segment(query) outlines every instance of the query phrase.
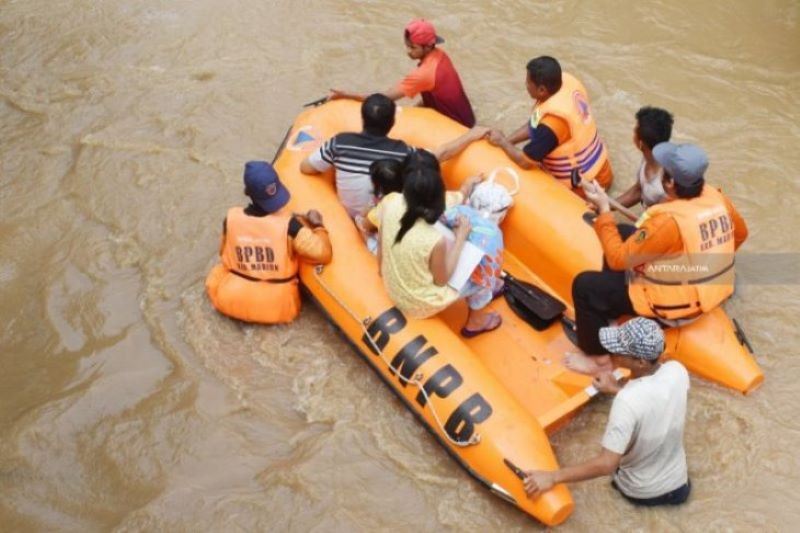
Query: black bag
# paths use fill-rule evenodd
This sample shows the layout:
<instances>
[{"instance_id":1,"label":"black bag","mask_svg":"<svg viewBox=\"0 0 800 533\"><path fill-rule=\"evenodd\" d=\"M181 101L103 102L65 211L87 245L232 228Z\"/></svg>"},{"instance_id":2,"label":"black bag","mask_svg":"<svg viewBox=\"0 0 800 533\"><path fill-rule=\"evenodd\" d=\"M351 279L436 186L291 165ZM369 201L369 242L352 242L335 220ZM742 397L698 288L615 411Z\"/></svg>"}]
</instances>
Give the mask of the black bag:
<instances>
[{"instance_id":1,"label":"black bag","mask_svg":"<svg viewBox=\"0 0 800 533\"><path fill-rule=\"evenodd\" d=\"M506 273L504 278L505 282L504 296L510 308L521 318L538 331L542 331L548 328L565 311L566 307L562 302L541 289L529 283L521 281Z\"/></svg>"}]
</instances>

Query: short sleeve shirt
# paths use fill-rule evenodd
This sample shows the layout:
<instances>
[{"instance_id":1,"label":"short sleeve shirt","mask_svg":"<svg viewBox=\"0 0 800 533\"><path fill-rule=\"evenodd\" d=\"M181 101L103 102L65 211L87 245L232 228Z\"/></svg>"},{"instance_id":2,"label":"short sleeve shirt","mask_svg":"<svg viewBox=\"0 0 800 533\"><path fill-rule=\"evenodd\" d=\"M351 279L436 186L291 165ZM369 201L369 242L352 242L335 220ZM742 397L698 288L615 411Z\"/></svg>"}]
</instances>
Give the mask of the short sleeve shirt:
<instances>
[{"instance_id":1,"label":"short sleeve shirt","mask_svg":"<svg viewBox=\"0 0 800 533\"><path fill-rule=\"evenodd\" d=\"M382 136L377 136L364 133L340 133L327 141L309 156L309 162L316 170L323 172L334 166L337 192L340 200L350 216L364 215L374 204L373 188L369 173L369 167L374 161L387 158L401 161L415 150L402 141Z\"/></svg>"},{"instance_id":2,"label":"short sleeve shirt","mask_svg":"<svg viewBox=\"0 0 800 533\"><path fill-rule=\"evenodd\" d=\"M442 50L436 47L422 59L416 68L397 84L396 88L408 98L412 98L418 94L422 94L424 105L432 108L460 123L468 127L474 127L475 119L471 104L465 92L459 76L448 55Z\"/></svg>"},{"instance_id":3,"label":"short sleeve shirt","mask_svg":"<svg viewBox=\"0 0 800 533\"><path fill-rule=\"evenodd\" d=\"M622 456L618 470L614 475L615 482L621 491L628 496L641 499L658 497L687 483L688 475L683 439L689 379L687 370L678 361L667 361L652 375L632 380L615 397L602 443L603 448Z\"/></svg>"},{"instance_id":4,"label":"short sleeve shirt","mask_svg":"<svg viewBox=\"0 0 800 533\"><path fill-rule=\"evenodd\" d=\"M381 266L384 285L390 297L404 314L413 318L427 318L434 315L450 305L458 298L458 292L447 285L439 286L434 283L430 267L430 257L433 249L443 237L434 226L420 219L407 231L400 242L395 242L401 227L401 220L408 207L401 193L390 193L382 199L379 205L381 248Z\"/></svg>"}]
</instances>

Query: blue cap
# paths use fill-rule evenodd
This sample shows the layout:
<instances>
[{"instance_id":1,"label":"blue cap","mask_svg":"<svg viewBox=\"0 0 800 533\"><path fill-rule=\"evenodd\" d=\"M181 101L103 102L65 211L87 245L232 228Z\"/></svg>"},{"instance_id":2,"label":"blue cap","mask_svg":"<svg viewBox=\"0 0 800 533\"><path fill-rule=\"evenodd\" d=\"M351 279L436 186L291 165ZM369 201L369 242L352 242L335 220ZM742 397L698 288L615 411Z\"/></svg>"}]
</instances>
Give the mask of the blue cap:
<instances>
[{"instance_id":1,"label":"blue cap","mask_svg":"<svg viewBox=\"0 0 800 533\"><path fill-rule=\"evenodd\" d=\"M702 148L693 144L675 144L668 142L663 142L656 145L652 152L655 159L666 171L675 182L683 186L688 187L699 183L708 167L709 163L706 153Z\"/></svg>"},{"instance_id":2,"label":"blue cap","mask_svg":"<svg viewBox=\"0 0 800 533\"><path fill-rule=\"evenodd\" d=\"M278 176L272 165L264 161L250 161L245 164L244 176L245 192L251 199L253 203L269 214L277 211L287 204L290 198L290 194L280 181Z\"/></svg>"}]
</instances>

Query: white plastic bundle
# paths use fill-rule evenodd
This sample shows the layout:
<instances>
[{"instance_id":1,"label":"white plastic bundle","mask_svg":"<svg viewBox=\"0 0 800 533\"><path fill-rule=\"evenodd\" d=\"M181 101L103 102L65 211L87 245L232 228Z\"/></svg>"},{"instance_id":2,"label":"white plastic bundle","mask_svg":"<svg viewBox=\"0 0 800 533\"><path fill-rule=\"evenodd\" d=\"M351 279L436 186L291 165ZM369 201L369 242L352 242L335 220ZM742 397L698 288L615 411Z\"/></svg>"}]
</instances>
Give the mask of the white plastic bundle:
<instances>
[{"instance_id":1,"label":"white plastic bundle","mask_svg":"<svg viewBox=\"0 0 800 533\"><path fill-rule=\"evenodd\" d=\"M473 190L469 198L469 205L481 213L483 217L493 221L498 225L502 222L508 211L513 205L513 197L519 190L519 177L515 170L509 167L500 167L493 170L487 179L477 185ZM505 186L495 181L495 179L500 172L504 172L512 178L514 182L514 187L511 191Z\"/></svg>"}]
</instances>

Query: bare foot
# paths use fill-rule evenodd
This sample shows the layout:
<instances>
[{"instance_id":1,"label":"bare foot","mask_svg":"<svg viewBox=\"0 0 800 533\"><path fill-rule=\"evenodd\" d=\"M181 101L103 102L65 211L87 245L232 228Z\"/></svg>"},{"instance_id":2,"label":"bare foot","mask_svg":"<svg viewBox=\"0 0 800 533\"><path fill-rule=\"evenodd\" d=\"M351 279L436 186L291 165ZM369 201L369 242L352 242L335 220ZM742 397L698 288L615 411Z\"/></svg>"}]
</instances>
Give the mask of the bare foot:
<instances>
[{"instance_id":1,"label":"bare foot","mask_svg":"<svg viewBox=\"0 0 800 533\"><path fill-rule=\"evenodd\" d=\"M576 352L571 352L566 354L563 361L564 366L574 372L594 376L614 369L608 356L588 356L582 353Z\"/></svg>"}]
</instances>

